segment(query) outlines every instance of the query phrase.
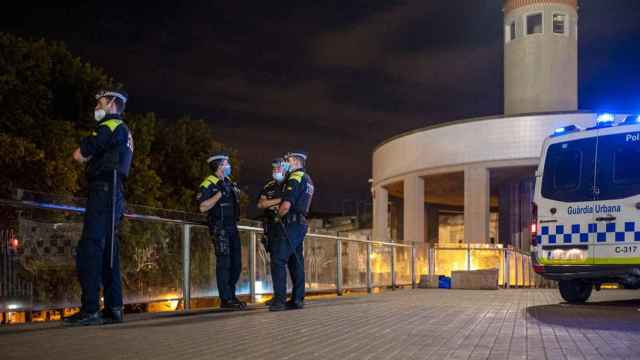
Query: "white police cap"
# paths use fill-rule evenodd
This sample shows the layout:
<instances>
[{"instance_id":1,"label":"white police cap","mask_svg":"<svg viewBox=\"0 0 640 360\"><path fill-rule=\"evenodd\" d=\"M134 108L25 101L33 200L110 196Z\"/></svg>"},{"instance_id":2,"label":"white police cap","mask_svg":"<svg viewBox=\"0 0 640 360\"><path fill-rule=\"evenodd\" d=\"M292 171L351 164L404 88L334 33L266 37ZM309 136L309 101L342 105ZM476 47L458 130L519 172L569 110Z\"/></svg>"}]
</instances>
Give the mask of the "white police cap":
<instances>
[{"instance_id":1,"label":"white police cap","mask_svg":"<svg viewBox=\"0 0 640 360\"><path fill-rule=\"evenodd\" d=\"M103 91L98 92L95 97L96 99L97 100L103 97L115 97L120 99L125 103L126 103L128 98L126 93L121 91L105 90L101 90Z\"/></svg>"},{"instance_id":2,"label":"white police cap","mask_svg":"<svg viewBox=\"0 0 640 360\"><path fill-rule=\"evenodd\" d=\"M306 161L308 157L307 153L303 151L294 151L286 154L285 157L286 158L293 156L294 157L298 157Z\"/></svg>"},{"instance_id":3,"label":"white police cap","mask_svg":"<svg viewBox=\"0 0 640 360\"><path fill-rule=\"evenodd\" d=\"M210 163L217 160L229 160L229 156L224 154L217 154L212 156L207 159L207 162Z\"/></svg>"}]
</instances>

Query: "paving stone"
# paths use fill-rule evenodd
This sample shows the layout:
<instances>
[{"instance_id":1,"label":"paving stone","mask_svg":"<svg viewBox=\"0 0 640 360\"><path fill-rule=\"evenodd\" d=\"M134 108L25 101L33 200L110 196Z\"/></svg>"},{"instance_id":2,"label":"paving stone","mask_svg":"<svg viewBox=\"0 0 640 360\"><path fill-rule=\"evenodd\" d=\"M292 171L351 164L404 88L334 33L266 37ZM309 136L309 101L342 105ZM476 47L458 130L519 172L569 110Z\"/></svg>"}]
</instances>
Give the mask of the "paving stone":
<instances>
[{"instance_id":1,"label":"paving stone","mask_svg":"<svg viewBox=\"0 0 640 360\"><path fill-rule=\"evenodd\" d=\"M367 296L344 296L339 298L310 300L304 310L270 313L263 307L244 312L198 311L188 313L128 315L126 324L80 328L63 328L60 323L36 324L0 327L1 359L198 359L367 359L371 360L404 359L639 359L640 352L640 293L626 290L608 290L594 293L590 302L582 305L567 305L562 302L555 289L470 290L417 289L393 291Z\"/></svg>"}]
</instances>

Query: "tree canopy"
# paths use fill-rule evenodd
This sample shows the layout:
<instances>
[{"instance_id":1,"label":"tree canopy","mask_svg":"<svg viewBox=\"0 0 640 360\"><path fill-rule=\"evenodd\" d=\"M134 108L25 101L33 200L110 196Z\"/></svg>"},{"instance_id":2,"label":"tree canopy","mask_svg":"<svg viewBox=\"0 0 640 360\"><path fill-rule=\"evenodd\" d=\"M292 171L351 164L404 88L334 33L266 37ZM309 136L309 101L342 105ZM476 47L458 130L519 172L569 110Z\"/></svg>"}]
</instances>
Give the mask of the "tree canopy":
<instances>
[{"instance_id":1,"label":"tree canopy","mask_svg":"<svg viewBox=\"0 0 640 360\"><path fill-rule=\"evenodd\" d=\"M14 189L19 188L55 194L82 196L85 190L83 167L71 160L71 153L78 146L80 138L90 132L95 125L92 115L95 104L94 94L100 89L111 88L119 89L124 87L101 69L73 56L63 44L44 40L28 40L6 33L0 33L0 143L3 150L0 154L0 196L8 197ZM203 119L192 119L188 116L159 121L154 113L141 114L127 113L125 119L133 134L135 145L133 168L127 183L127 198L129 203L187 211L195 211L195 193L199 184L209 172L205 159L213 152L224 151L231 155L234 165L234 176L239 174L239 163L236 151L217 141L209 123Z\"/></svg>"}]
</instances>

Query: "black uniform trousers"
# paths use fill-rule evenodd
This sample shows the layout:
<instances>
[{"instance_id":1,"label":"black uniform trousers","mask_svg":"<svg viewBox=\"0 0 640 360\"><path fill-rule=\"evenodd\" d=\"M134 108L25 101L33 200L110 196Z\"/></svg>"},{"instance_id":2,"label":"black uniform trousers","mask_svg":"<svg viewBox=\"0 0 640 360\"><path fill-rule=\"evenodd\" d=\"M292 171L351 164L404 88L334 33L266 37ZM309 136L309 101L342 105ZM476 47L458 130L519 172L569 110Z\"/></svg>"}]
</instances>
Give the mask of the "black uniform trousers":
<instances>
[{"instance_id":1,"label":"black uniform trousers","mask_svg":"<svg viewBox=\"0 0 640 360\"><path fill-rule=\"evenodd\" d=\"M229 237L229 252L225 255L216 255L216 277L219 296L222 301L233 301L236 297L236 284L239 280L242 268L241 251L241 242L236 224L232 225L225 225L224 228Z\"/></svg>"},{"instance_id":2,"label":"black uniform trousers","mask_svg":"<svg viewBox=\"0 0 640 360\"><path fill-rule=\"evenodd\" d=\"M81 300L82 306L81 310L87 313L93 313L99 310L100 289L102 284L105 307L111 309L121 308L123 304L119 254L119 240L116 232L114 239L113 267L111 267L110 260L113 201L113 191L116 191L115 214L115 224L116 230L122 219L124 208L124 197L122 186L122 182L118 179L114 190L113 181L94 181L89 184L89 193L84 220L82 235L77 248L76 259L76 265L82 292Z\"/></svg>"},{"instance_id":3,"label":"black uniform trousers","mask_svg":"<svg viewBox=\"0 0 640 360\"><path fill-rule=\"evenodd\" d=\"M292 300L295 302L303 302L305 294L305 277L304 266L303 241L307 231L307 225L299 223L290 223L286 225L286 234L288 239L284 236L276 236L271 247L271 270L273 282L274 298L274 303L284 303L286 300L286 292L287 278L286 270L288 269L293 283L292 294Z\"/></svg>"}]
</instances>

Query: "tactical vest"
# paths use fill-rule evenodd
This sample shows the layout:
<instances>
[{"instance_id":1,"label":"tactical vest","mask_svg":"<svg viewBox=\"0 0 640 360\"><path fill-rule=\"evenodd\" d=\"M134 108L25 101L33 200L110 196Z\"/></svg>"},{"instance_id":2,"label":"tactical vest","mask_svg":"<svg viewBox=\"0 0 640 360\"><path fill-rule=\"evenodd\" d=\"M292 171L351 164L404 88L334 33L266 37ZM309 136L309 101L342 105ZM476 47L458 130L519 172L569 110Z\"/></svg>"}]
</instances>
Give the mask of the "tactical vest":
<instances>
[{"instance_id":1,"label":"tactical vest","mask_svg":"<svg viewBox=\"0 0 640 360\"><path fill-rule=\"evenodd\" d=\"M132 161L133 151L133 143L130 131L122 120L113 118L100 122L97 126L99 127L104 126L108 128L111 133L111 140L106 148L99 154L94 155L89 161L86 169L87 177L89 181L100 179L107 180L111 180L113 175L113 171L117 169L118 175L121 179L128 177Z\"/></svg>"}]
</instances>

